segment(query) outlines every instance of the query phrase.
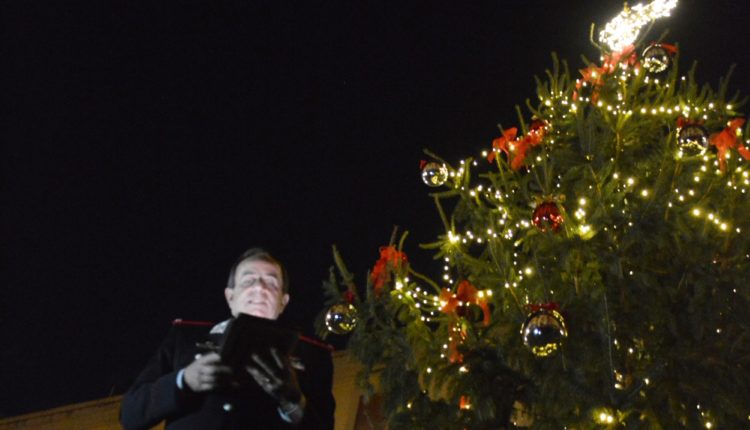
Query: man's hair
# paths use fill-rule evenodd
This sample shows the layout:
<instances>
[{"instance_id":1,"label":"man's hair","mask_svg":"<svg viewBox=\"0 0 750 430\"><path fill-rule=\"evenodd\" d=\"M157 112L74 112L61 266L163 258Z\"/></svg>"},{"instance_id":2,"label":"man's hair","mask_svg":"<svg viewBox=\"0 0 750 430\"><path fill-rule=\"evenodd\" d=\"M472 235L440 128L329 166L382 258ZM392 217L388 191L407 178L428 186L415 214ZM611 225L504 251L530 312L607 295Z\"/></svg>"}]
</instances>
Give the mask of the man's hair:
<instances>
[{"instance_id":1,"label":"man's hair","mask_svg":"<svg viewBox=\"0 0 750 430\"><path fill-rule=\"evenodd\" d=\"M282 289L283 293L289 293L289 278L286 269L282 263L271 255L269 252L262 248L257 247L255 248L251 248L243 252L237 259L230 269L229 278L227 284L227 288L233 289L235 286L235 277L237 268L243 261L264 261L275 265L280 268L282 280Z\"/></svg>"}]
</instances>

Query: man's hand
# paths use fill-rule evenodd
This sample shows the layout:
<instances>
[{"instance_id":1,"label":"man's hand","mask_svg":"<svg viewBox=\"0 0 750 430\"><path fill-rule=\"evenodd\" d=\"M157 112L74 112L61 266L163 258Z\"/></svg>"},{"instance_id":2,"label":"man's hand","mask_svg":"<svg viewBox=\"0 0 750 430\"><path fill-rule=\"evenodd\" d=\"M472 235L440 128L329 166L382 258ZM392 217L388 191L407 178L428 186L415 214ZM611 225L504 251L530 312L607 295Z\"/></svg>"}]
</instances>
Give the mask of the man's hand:
<instances>
[{"instance_id":1,"label":"man's hand","mask_svg":"<svg viewBox=\"0 0 750 430\"><path fill-rule=\"evenodd\" d=\"M257 365L245 367L247 371L259 385L266 392L279 402L281 408L294 422L298 422L302 417L304 413L304 406L305 400L302 394L297 381L296 374L289 364L285 357L282 357L275 348L271 348L270 353L270 357L263 357L256 354L252 355L252 359Z\"/></svg>"},{"instance_id":2,"label":"man's hand","mask_svg":"<svg viewBox=\"0 0 750 430\"><path fill-rule=\"evenodd\" d=\"M227 383L231 375L231 368L222 364L219 354L215 352L211 352L198 358L185 368L184 376L183 376L185 384L194 392L203 392L212 390Z\"/></svg>"}]
</instances>

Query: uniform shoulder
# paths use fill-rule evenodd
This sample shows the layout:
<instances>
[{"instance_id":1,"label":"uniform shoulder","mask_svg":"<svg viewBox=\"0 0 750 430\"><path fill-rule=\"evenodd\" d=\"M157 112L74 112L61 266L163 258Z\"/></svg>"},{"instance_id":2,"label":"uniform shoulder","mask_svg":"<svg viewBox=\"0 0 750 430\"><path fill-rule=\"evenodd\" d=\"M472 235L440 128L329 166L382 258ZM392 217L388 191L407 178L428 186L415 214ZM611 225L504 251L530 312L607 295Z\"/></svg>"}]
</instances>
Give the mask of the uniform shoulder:
<instances>
[{"instance_id":1,"label":"uniform shoulder","mask_svg":"<svg viewBox=\"0 0 750 430\"><path fill-rule=\"evenodd\" d=\"M190 320L186 320L179 318L172 320L172 326L175 327L212 327L217 323L209 321Z\"/></svg>"}]
</instances>

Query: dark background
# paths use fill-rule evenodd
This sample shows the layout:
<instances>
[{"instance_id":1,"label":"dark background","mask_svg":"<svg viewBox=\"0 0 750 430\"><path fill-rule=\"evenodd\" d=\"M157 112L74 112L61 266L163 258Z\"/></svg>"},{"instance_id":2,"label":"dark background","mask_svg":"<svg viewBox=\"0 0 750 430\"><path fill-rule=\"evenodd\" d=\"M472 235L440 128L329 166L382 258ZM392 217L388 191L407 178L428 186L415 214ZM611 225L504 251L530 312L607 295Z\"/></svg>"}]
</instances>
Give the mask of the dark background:
<instances>
[{"instance_id":1,"label":"dark background","mask_svg":"<svg viewBox=\"0 0 750 430\"><path fill-rule=\"evenodd\" d=\"M426 147L454 162L488 148L499 123L516 124L515 105L534 95L534 78L551 65L550 52L555 51L576 70L584 66L578 55L599 56L588 40L590 23L605 24L621 10L621 1L497 1L480 5L469 2L223 2L196 0L175 2L85 1L24 1L3 4L0 66L4 71L0 195L2 211L0 311L0 417L123 393L175 318L221 320L227 313L222 291L229 265L244 248L261 243L290 265L293 298L286 315L291 322L306 327L322 307L321 284L332 262L331 244L339 246L360 284L396 224L411 232L406 251L429 274L440 270L418 246L440 234L439 220L417 169ZM653 39L669 26L668 40L681 44L683 71L692 60L699 60L699 78L715 86L733 62L738 66L731 88L750 89L747 14L731 1L682 0L672 16L651 33Z\"/></svg>"}]
</instances>

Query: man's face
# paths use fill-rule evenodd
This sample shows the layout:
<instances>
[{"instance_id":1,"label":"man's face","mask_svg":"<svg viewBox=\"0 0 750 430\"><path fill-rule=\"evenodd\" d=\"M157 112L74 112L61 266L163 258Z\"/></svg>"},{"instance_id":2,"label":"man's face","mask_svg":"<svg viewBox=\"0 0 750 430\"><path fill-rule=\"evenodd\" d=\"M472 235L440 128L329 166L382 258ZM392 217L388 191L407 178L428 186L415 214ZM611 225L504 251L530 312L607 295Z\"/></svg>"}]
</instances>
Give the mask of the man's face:
<instances>
[{"instance_id":1,"label":"man's face","mask_svg":"<svg viewBox=\"0 0 750 430\"><path fill-rule=\"evenodd\" d=\"M235 288L225 288L225 296L233 316L237 317L239 313L243 313L258 317L275 320L281 314L289 300L289 295L283 292L283 283L281 269L275 264L261 260L245 260L238 265L235 274Z\"/></svg>"}]
</instances>

